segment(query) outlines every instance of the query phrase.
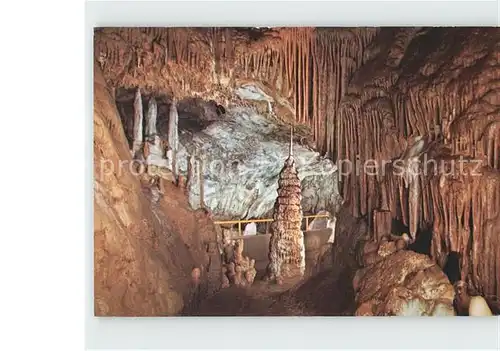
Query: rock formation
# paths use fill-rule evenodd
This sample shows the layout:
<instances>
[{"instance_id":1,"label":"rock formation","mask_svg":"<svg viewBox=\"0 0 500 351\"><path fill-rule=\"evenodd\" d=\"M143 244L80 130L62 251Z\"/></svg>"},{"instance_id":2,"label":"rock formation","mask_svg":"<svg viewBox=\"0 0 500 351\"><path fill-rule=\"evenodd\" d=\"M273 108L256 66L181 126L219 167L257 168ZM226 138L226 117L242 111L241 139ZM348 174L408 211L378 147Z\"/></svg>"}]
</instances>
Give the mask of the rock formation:
<instances>
[{"instance_id":1,"label":"rock formation","mask_svg":"<svg viewBox=\"0 0 500 351\"><path fill-rule=\"evenodd\" d=\"M255 268L255 260L243 255L244 243L244 239L231 240L232 231L226 231L224 234L224 242L223 244L224 260L222 267L222 288L226 288L232 285L244 287L252 285L257 272Z\"/></svg>"},{"instance_id":2,"label":"rock formation","mask_svg":"<svg viewBox=\"0 0 500 351\"><path fill-rule=\"evenodd\" d=\"M187 103L194 99L183 99L177 103L179 130L179 139L177 157L178 173L190 180L187 188L190 203L194 210L201 207L200 196L203 192L204 206L212 211L220 219L240 219L263 218L271 216L278 186L278 178L282 165L282 159L288 155L289 128L258 113L249 107L228 107L225 119L215 119L205 114L211 104L201 99L194 100L195 108ZM304 128L299 128L294 134L294 156L302 189L302 210L307 213L315 213L323 209L334 211L340 206L340 197L338 190L336 165L330 160L311 149L307 144L309 132ZM165 150L168 146L169 117L171 104L171 98L161 95L143 93L143 103L154 98L157 106L157 141L144 142L147 165L154 165L172 173L172 162L166 159ZM131 90L120 89L117 94L124 125L132 116L132 107L134 95ZM199 170L203 165L203 177L199 178ZM197 173L195 177L188 176L189 172ZM129 131L129 138L132 139L133 132ZM168 156L174 155L169 151Z\"/></svg>"},{"instance_id":3,"label":"rock formation","mask_svg":"<svg viewBox=\"0 0 500 351\"><path fill-rule=\"evenodd\" d=\"M169 148L167 152L167 158L169 162L169 167L172 171L175 179L177 179L178 173L178 119L178 114L176 106L176 99L174 98L171 104L169 114L168 142Z\"/></svg>"},{"instance_id":4,"label":"rock formation","mask_svg":"<svg viewBox=\"0 0 500 351\"><path fill-rule=\"evenodd\" d=\"M374 210L383 210L379 205L381 195L387 194L387 209L391 219L403 221L412 237L418 235L418 228L430 225L433 231L431 253L433 259L440 263L450 252L455 251L461 254L462 279L470 278L474 287L486 295L500 296L500 278L495 272L500 271L499 240L499 208L500 179L498 160L500 143L498 106L500 67L498 59L500 31L496 28L486 29L466 28L407 28L381 31L367 52L365 64L354 74L346 96L342 99L337 114L337 159L349 159L354 165L358 155L361 166L341 178L342 194L356 216L371 215ZM368 176L362 166L366 160L376 160L379 165L385 160L391 162L377 176ZM399 168L409 169L408 165L390 161L399 160L416 160L417 172L413 177L402 177ZM401 149L416 151L411 155L401 155ZM436 136L435 130L442 131L442 135Z\"/></svg>"},{"instance_id":5,"label":"rock formation","mask_svg":"<svg viewBox=\"0 0 500 351\"><path fill-rule=\"evenodd\" d=\"M179 149L178 156L180 173L188 173L188 156L194 153L205 157L204 181L204 202L206 207L211 209L217 217L227 219L269 218L272 214L274 204L277 194L278 180L284 158L288 157L289 141L289 128L258 113L249 108L239 107L229 107L225 119L213 122L201 131L189 131L181 128L179 132ZM304 212L313 213L326 209L332 212L339 206L341 200L338 190L336 164L308 147L299 143L308 135L303 130L294 132L294 158L302 189L302 206ZM190 203L194 208L198 208L200 201L199 183L190 190ZM179 110L180 122L184 117L184 112ZM319 187L322 191L318 192Z\"/></svg>"},{"instance_id":6,"label":"rock formation","mask_svg":"<svg viewBox=\"0 0 500 351\"><path fill-rule=\"evenodd\" d=\"M157 105L156 101L154 97L152 97L149 102L148 107L148 109L146 121L146 138L154 142L157 134L156 125L158 111L157 113Z\"/></svg>"},{"instance_id":7,"label":"rock formation","mask_svg":"<svg viewBox=\"0 0 500 351\"><path fill-rule=\"evenodd\" d=\"M273 102L272 110L279 119L295 119L297 123L309 125L320 150L332 155L337 143L335 139L338 132L335 120L335 114L339 107L342 97L348 93L348 83L353 73L369 59L367 48L381 30L376 28L282 28L101 28L95 37L95 57L101 59L103 71L110 82L117 86L153 88L162 91L171 91L179 98L192 97L193 92L206 92L204 98L218 100L218 95L228 88L252 87L264 101L266 112L269 108L268 102Z\"/></svg>"},{"instance_id":8,"label":"rock formation","mask_svg":"<svg viewBox=\"0 0 500 351\"><path fill-rule=\"evenodd\" d=\"M142 99L141 95L140 88L138 88L135 96L134 105L134 113L133 136L133 142L132 153L133 157L139 159L143 159L142 155L136 154L142 149L143 143L143 112Z\"/></svg>"},{"instance_id":9,"label":"rock formation","mask_svg":"<svg viewBox=\"0 0 500 351\"><path fill-rule=\"evenodd\" d=\"M327 228L331 230L331 233L327 243L329 243L333 244L335 241L336 230L337 216L335 215L328 221Z\"/></svg>"},{"instance_id":10,"label":"rock formation","mask_svg":"<svg viewBox=\"0 0 500 351\"><path fill-rule=\"evenodd\" d=\"M454 284L456 308L460 315L473 316L492 316L493 314L491 309L486 301L483 296L475 295L471 295L468 289L468 285L463 281L459 281Z\"/></svg>"},{"instance_id":11,"label":"rock formation","mask_svg":"<svg viewBox=\"0 0 500 351\"><path fill-rule=\"evenodd\" d=\"M193 267L208 266L203 241L215 240L215 226L202 214L191 211L184 195L171 183L167 191L169 200L153 205L148 195L143 192L140 178L126 165L131 164L132 159L115 103L108 90L98 65L94 72L94 117L93 121L94 137L94 217L94 313L98 316L137 316L172 315L180 312L185 306L190 304L191 273ZM207 291L209 284L207 276L202 274L197 284L200 289ZM142 134L138 132L138 142ZM215 260L211 266L218 265Z\"/></svg>"},{"instance_id":12,"label":"rock formation","mask_svg":"<svg viewBox=\"0 0 500 351\"><path fill-rule=\"evenodd\" d=\"M387 241L381 244L378 250L365 255L366 259L364 263L365 267L357 272L353 282L356 294L357 309L354 315L361 316L455 316L453 306L454 290L443 271L428 257L411 251L403 250L396 251L396 246L394 242Z\"/></svg>"},{"instance_id":13,"label":"rock formation","mask_svg":"<svg viewBox=\"0 0 500 351\"><path fill-rule=\"evenodd\" d=\"M301 229L302 221L301 194L301 189L293 156L293 135L291 131L289 155L280 174L278 194L275 204L271 233L268 274L268 279L281 282L286 278L292 278L304 276L305 268L305 258L304 237Z\"/></svg>"}]
</instances>

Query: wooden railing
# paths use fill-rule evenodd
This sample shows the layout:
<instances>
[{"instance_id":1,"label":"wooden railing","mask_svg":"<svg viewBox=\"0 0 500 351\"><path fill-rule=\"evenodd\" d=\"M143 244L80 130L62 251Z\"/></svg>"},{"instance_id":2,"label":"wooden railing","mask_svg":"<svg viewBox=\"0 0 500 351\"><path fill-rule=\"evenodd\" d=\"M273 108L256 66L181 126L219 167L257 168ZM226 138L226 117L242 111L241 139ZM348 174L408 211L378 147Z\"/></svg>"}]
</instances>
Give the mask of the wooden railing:
<instances>
[{"instance_id":1,"label":"wooden railing","mask_svg":"<svg viewBox=\"0 0 500 351\"><path fill-rule=\"evenodd\" d=\"M242 220L238 220L218 221L214 221L214 223L219 225L230 224L235 225L233 224L238 224L238 236L242 236L242 224L254 222L255 223L269 223L274 221L275 220L271 218L269 219L260 219ZM307 229L309 225L309 219L312 218L324 218L329 217L329 215L323 214L321 215L311 215L303 216L303 220L305 220L305 224L307 225L305 227L307 231Z\"/></svg>"}]
</instances>

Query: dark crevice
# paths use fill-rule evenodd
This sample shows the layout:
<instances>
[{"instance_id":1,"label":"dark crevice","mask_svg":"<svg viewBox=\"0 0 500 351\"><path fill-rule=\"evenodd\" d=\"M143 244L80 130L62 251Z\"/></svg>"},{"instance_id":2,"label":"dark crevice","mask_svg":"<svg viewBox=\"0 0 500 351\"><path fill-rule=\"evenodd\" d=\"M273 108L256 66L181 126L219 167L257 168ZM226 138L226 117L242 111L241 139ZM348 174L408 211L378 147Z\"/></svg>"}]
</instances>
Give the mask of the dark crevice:
<instances>
[{"instance_id":1,"label":"dark crevice","mask_svg":"<svg viewBox=\"0 0 500 351\"><path fill-rule=\"evenodd\" d=\"M453 284L461 279L460 260L460 256L458 252L453 251L448 254L446 262L443 268L444 273L445 273L450 281L451 284Z\"/></svg>"}]
</instances>

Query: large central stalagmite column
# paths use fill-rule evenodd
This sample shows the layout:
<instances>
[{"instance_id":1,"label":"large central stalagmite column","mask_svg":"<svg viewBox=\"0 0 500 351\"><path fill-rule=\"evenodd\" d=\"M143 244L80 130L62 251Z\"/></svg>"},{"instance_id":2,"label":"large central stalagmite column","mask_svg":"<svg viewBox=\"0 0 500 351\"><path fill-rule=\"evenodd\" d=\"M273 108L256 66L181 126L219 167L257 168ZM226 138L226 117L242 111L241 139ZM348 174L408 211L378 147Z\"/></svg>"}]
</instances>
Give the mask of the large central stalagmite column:
<instances>
[{"instance_id":1,"label":"large central stalagmite column","mask_svg":"<svg viewBox=\"0 0 500 351\"><path fill-rule=\"evenodd\" d=\"M289 156L280 174L278 185L278 196L274 208L274 220L271 226L271 232L268 274L269 280L275 280L280 283L286 278L292 278L304 276L305 268L305 260L304 237L301 228L302 219L301 196L301 185L293 156L293 134L291 134Z\"/></svg>"}]
</instances>

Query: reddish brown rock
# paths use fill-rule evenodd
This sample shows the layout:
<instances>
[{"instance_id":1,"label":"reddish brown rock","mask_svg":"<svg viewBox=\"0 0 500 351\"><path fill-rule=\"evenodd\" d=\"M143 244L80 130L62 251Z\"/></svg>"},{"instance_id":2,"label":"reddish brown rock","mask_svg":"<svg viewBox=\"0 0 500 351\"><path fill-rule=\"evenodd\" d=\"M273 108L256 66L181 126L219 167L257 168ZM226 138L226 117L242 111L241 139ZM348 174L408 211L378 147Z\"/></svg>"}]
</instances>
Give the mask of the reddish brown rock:
<instances>
[{"instance_id":1,"label":"reddish brown rock","mask_svg":"<svg viewBox=\"0 0 500 351\"><path fill-rule=\"evenodd\" d=\"M168 185L169 201L161 201L153 207L141 188L140 179L126 169L118 173L119 161L127 160L131 162L131 154L114 101L110 94L98 65L94 72L94 175L94 313L98 316L139 316L172 315L182 310L191 301L186 298L191 288L191 267L201 265L205 260L205 252L202 241L216 238L215 229L213 224L196 215L191 209L184 195L172 184ZM102 168L105 160L114 164L115 172ZM204 287L206 282L201 280L200 285Z\"/></svg>"},{"instance_id":2,"label":"reddish brown rock","mask_svg":"<svg viewBox=\"0 0 500 351\"><path fill-rule=\"evenodd\" d=\"M184 176L180 175L179 174L177 181L177 185L182 191L186 191L186 178Z\"/></svg>"},{"instance_id":3,"label":"reddish brown rock","mask_svg":"<svg viewBox=\"0 0 500 351\"><path fill-rule=\"evenodd\" d=\"M353 284L356 290L356 301L359 309L364 310L368 301L373 307L373 315L453 315L453 300L454 296L453 287L439 267L426 256L410 251L399 251L383 258L379 262L364 269L356 274Z\"/></svg>"},{"instance_id":4,"label":"reddish brown rock","mask_svg":"<svg viewBox=\"0 0 500 351\"><path fill-rule=\"evenodd\" d=\"M230 286L230 282L227 273L228 273L228 269L226 267L222 267L222 275L221 282L222 280L221 287L222 288L228 288Z\"/></svg>"},{"instance_id":5,"label":"reddish brown rock","mask_svg":"<svg viewBox=\"0 0 500 351\"><path fill-rule=\"evenodd\" d=\"M384 241L379 247L377 253L380 257L386 257L395 252L396 252L397 248L396 247L396 243L394 242Z\"/></svg>"},{"instance_id":6,"label":"reddish brown rock","mask_svg":"<svg viewBox=\"0 0 500 351\"><path fill-rule=\"evenodd\" d=\"M355 312L355 316L374 316L373 311L373 306L371 301L366 301L368 302L365 302L358 307Z\"/></svg>"}]
</instances>

